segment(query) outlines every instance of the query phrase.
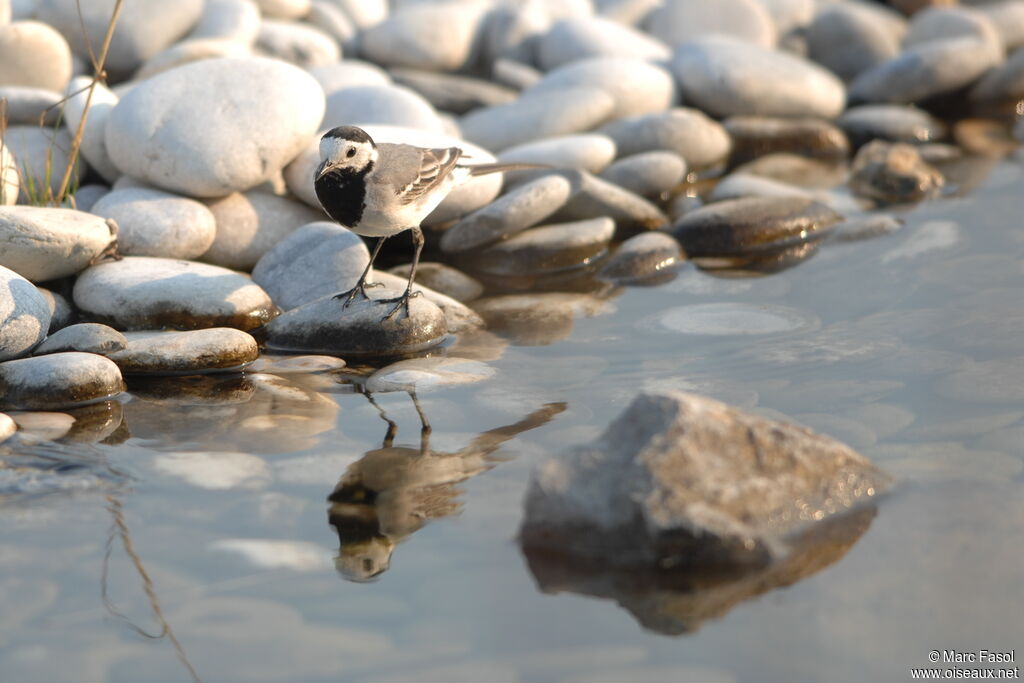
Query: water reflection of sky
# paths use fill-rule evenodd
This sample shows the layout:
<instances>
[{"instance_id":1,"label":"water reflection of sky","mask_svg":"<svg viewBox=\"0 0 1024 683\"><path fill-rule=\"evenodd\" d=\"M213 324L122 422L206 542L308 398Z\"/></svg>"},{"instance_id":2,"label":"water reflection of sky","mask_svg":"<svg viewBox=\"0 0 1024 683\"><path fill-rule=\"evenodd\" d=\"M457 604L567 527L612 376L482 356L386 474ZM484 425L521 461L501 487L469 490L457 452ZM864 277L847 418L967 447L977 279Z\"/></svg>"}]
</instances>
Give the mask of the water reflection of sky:
<instances>
[{"instance_id":1,"label":"water reflection of sky","mask_svg":"<svg viewBox=\"0 0 1024 683\"><path fill-rule=\"evenodd\" d=\"M549 346L511 347L490 364L498 371L491 380L418 396L433 428L429 448L452 458L484 431L516 423L552 403L568 407L470 463L445 462L407 512L423 520L391 538L389 567L370 583L346 582L335 568L340 539L328 520L328 496L359 461L390 446L418 458L421 424L414 404L403 391L374 396L397 429L392 445L383 445L389 427L367 398L323 375L178 380L174 388L142 386L123 408L125 428L101 444L42 447L36 458L75 456L78 469L101 479L80 490L6 500L0 551L0 669L10 681L173 681L189 679L170 642L142 638L101 603L101 566L109 537L113 536L108 598L132 622L154 633L160 630L138 574L113 527L108 496L123 505L124 524L187 658L204 681L335 681L900 680L933 649L1007 649L1019 645L1024 505L1021 489L1024 397L1024 319L1022 313L1021 168L1001 165L976 193L919 207L895 235L870 241L825 246L800 266L758 279L717 279L689 270L661 287L629 289L613 300L614 312L576 320L570 336ZM850 443L904 480L843 558L796 583L738 603L680 636L668 637L643 628L617 598L565 585L539 584L514 541L530 466L539 458L597 436L639 389L676 387L704 393L770 416L785 415ZM769 327L763 335L696 334L676 317L664 324L664 312L708 304L760 307ZM629 606L665 607L665 594L631 595ZM721 307L709 319L722 330Z\"/></svg>"}]
</instances>

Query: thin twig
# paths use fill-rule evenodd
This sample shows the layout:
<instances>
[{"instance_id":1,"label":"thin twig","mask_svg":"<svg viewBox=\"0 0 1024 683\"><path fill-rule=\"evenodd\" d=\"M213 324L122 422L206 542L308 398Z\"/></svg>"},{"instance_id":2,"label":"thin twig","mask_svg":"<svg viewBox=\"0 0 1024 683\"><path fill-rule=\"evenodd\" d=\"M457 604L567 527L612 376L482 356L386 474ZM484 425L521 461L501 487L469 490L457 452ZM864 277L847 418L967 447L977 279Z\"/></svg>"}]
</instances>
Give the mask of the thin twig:
<instances>
[{"instance_id":1,"label":"thin twig","mask_svg":"<svg viewBox=\"0 0 1024 683\"><path fill-rule=\"evenodd\" d=\"M62 201L68 188L81 144L88 115L93 95L97 84L106 77L105 64L114 32L123 4L123 0L116 0L105 34L99 57L94 62L94 74L92 82L89 87L81 117L72 144L67 165L57 195L57 200ZM81 17L81 10L79 4L79 12Z\"/></svg>"}]
</instances>

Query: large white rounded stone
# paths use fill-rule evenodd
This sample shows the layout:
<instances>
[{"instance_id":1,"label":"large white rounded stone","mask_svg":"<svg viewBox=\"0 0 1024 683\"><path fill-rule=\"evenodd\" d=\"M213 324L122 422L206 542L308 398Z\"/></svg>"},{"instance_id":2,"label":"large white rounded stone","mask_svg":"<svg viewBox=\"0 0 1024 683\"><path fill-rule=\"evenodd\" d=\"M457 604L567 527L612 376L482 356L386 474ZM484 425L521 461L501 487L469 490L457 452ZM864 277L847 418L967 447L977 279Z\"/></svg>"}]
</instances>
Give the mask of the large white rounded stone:
<instances>
[{"instance_id":1,"label":"large white rounded stone","mask_svg":"<svg viewBox=\"0 0 1024 683\"><path fill-rule=\"evenodd\" d=\"M29 280L40 282L77 273L83 270L110 245L114 238L109 227L103 218L87 213L70 209L23 206L0 207L0 265L10 268Z\"/></svg>"}]
</instances>

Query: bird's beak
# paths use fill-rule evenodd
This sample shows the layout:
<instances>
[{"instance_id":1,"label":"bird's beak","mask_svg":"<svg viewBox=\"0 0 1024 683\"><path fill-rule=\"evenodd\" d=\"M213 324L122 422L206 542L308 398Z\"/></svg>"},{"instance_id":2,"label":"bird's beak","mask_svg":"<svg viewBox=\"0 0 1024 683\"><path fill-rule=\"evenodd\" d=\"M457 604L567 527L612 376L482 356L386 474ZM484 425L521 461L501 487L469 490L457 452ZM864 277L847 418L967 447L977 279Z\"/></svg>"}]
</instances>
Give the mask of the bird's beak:
<instances>
[{"instance_id":1,"label":"bird's beak","mask_svg":"<svg viewBox=\"0 0 1024 683\"><path fill-rule=\"evenodd\" d=\"M315 180L320 180L324 176L333 170L334 170L335 166L328 161L325 161L318 170L316 174Z\"/></svg>"}]
</instances>

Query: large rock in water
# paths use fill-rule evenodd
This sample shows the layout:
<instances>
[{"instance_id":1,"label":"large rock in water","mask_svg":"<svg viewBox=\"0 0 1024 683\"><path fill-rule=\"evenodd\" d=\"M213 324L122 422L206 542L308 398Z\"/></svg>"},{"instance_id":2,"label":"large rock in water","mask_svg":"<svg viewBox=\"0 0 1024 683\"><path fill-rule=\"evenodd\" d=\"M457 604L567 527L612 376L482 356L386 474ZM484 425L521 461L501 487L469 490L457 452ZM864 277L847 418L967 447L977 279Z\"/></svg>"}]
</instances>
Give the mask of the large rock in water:
<instances>
[{"instance_id":1,"label":"large rock in water","mask_svg":"<svg viewBox=\"0 0 1024 683\"><path fill-rule=\"evenodd\" d=\"M320 125L325 106L324 93L315 79L302 69L275 59L249 57L203 60L166 71L139 84L123 97L109 116L106 139L109 155L121 171L158 187L196 197L216 197L251 188L272 178L301 151Z\"/></svg>"},{"instance_id":2,"label":"large rock in water","mask_svg":"<svg viewBox=\"0 0 1024 683\"><path fill-rule=\"evenodd\" d=\"M599 440L544 462L535 471L528 491L521 539L525 546L622 565L653 567L763 566L787 556L791 544L822 523L863 507L887 488L891 479L865 458L840 443L797 426L743 413L717 401L684 392L641 394Z\"/></svg>"}]
</instances>

